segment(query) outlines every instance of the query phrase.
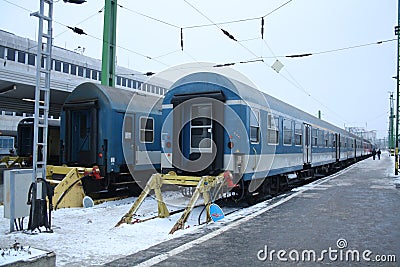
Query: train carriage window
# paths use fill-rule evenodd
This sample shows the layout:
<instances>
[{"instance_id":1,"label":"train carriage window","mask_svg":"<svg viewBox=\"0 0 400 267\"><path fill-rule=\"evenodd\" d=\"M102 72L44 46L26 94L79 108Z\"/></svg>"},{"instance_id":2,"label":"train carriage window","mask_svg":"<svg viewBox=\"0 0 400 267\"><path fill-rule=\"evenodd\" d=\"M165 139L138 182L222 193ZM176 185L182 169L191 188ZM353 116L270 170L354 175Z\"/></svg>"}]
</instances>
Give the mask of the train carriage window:
<instances>
[{"instance_id":1,"label":"train carriage window","mask_svg":"<svg viewBox=\"0 0 400 267\"><path fill-rule=\"evenodd\" d=\"M297 146L301 146L302 144L302 124L300 123L295 123L295 145Z\"/></svg>"},{"instance_id":2,"label":"train carriage window","mask_svg":"<svg viewBox=\"0 0 400 267\"><path fill-rule=\"evenodd\" d=\"M279 117L275 117L272 115L268 115L268 128L267 135L268 143L271 144L275 145L279 144Z\"/></svg>"},{"instance_id":3,"label":"train carriage window","mask_svg":"<svg viewBox=\"0 0 400 267\"><path fill-rule=\"evenodd\" d=\"M140 120L140 142L145 143L153 143L154 141L154 119L150 117L141 117Z\"/></svg>"},{"instance_id":4,"label":"train carriage window","mask_svg":"<svg viewBox=\"0 0 400 267\"><path fill-rule=\"evenodd\" d=\"M330 136L328 132L325 132L324 137L324 146L327 147L329 146L329 136Z\"/></svg>"},{"instance_id":5,"label":"train carriage window","mask_svg":"<svg viewBox=\"0 0 400 267\"><path fill-rule=\"evenodd\" d=\"M315 128L313 128L312 131L312 144L313 146L317 146L318 144L318 130Z\"/></svg>"},{"instance_id":6,"label":"train carriage window","mask_svg":"<svg viewBox=\"0 0 400 267\"><path fill-rule=\"evenodd\" d=\"M292 145L292 139L293 127L292 120L286 119L285 119L283 121L283 132L284 136L283 137L283 141L284 145Z\"/></svg>"},{"instance_id":7,"label":"train carriage window","mask_svg":"<svg viewBox=\"0 0 400 267\"><path fill-rule=\"evenodd\" d=\"M260 114L259 110L251 109L250 112L250 141L253 143L259 143L260 136L260 132L259 128Z\"/></svg>"},{"instance_id":8,"label":"train carriage window","mask_svg":"<svg viewBox=\"0 0 400 267\"><path fill-rule=\"evenodd\" d=\"M324 131L322 130L318 130L318 146L323 147L324 145Z\"/></svg>"},{"instance_id":9,"label":"train carriage window","mask_svg":"<svg viewBox=\"0 0 400 267\"><path fill-rule=\"evenodd\" d=\"M191 124L190 130L191 132L190 137L191 135L190 147L192 152L211 152L212 146L212 141L211 143L212 135L212 106L209 104L198 104L192 106L191 113Z\"/></svg>"}]
</instances>

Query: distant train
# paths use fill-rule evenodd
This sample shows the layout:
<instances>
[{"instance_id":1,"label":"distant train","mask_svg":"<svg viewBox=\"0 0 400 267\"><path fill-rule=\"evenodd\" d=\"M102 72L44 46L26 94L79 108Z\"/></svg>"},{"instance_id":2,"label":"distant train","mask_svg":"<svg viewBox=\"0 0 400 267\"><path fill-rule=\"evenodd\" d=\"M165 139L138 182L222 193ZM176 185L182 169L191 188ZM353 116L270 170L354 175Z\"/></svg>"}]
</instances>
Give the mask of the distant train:
<instances>
[{"instance_id":1,"label":"distant train","mask_svg":"<svg viewBox=\"0 0 400 267\"><path fill-rule=\"evenodd\" d=\"M161 100L160 96L135 92L131 90L114 88L92 83L83 83L74 89L65 101L61 112L61 162L70 166L90 167L95 166L99 168L101 179L97 180L88 178L83 181L87 195L105 190L114 191L124 188L133 191L137 189L137 183L145 182L151 174L160 170L160 154Z\"/></svg>"},{"instance_id":2,"label":"distant train","mask_svg":"<svg viewBox=\"0 0 400 267\"><path fill-rule=\"evenodd\" d=\"M14 153L15 147L14 149L15 138L12 136L0 136L0 156L4 156L13 155Z\"/></svg>"},{"instance_id":3,"label":"distant train","mask_svg":"<svg viewBox=\"0 0 400 267\"><path fill-rule=\"evenodd\" d=\"M161 132L162 149L161 160L162 173L174 172L184 175L217 175L228 170L235 179L236 186L234 190L249 195L261 193L273 194L285 187L294 179L301 179L319 174L325 174L339 166L347 164L369 156L372 146L370 142L313 116L266 94L249 85L217 73L202 72L188 75L175 82L165 96L163 103L163 124Z\"/></svg>"},{"instance_id":4,"label":"distant train","mask_svg":"<svg viewBox=\"0 0 400 267\"><path fill-rule=\"evenodd\" d=\"M20 121L17 127L17 135L16 150L16 154L21 157L25 157L32 160L27 162L28 165L32 164L33 145L34 125L34 118L25 118ZM47 164L56 165L60 164L60 119L48 119L48 129L47 152ZM42 137L42 128L40 128L39 137ZM43 140L39 140L40 143Z\"/></svg>"}]
</instances>

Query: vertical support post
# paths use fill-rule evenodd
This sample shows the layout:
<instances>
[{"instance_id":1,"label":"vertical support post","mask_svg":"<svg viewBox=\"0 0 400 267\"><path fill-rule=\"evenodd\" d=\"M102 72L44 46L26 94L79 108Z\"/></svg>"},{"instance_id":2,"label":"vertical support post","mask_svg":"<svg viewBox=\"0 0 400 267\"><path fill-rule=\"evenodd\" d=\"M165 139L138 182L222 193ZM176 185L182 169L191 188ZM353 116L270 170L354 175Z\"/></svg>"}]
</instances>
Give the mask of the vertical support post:
<instances>
[{"instance_id":1,"label":"vertical support post","mask_svg":"<svg viewBox=\"0 0 400 267\"><path fill-rule=\"evenodd\" d=\"M394 149L394 126L393 119L395 118L394 113L394 101L393 92L391 92L390 95L390 107L389 126L389 131L388 144L389 152L392 153L393 153Z\"/></svg>"},{"instance_id":2,"label":"vertical support post","mask_svg":"<svg viewBox=\"0 0 400 267\"><path fill-rule=\"evenodd\" d=\"M10 232L14 232L15 210L15 173L11 171L10 172L10 192L9 190L10 198Z\"/></svg>"},{"instance_id":3,"label":"vertical support post","mask_svg":"<svg viewBox=\"0 0 400 267\"><path fill-rule=\"evenodd\" d=\"M52 32L53 10L53 0L40 0L40 4L39 11L31 14L31 16L35 16L39 18L38 41L36 61L36 80L35 97L34 120L33 158L33 168L32 181L37 187L37 178L41 178L46 179L47 142L49 109L50 101L50 77L52 58L51 60L52 46ZM36 193L33 193L32 200L32 214L35 214L35 199L37 198ZM31 191L36 192L36 190Z\"/></svg>"},{"instance_id":4,"label":"vertical support post","mask_svg":"<svg viewBox=\"0 0 400 267\"><path fill-rule=\"evenodd\" d=\"M399 31L400 21L400 0L398 2L398 24L395 28L395 34L396 34L398 38L397 53L398 58L397 61L397 80L396 101L396 124L395 143L395 175L398 175L399 163L398 153L399 147L398 141L399 129L399 95L400 69L400 35Z\"/></svg>"},{"instance_id":5,"label":"vertical support post","mask_svg":"<svg viewBox=\"0 0 400 267\"><path fill-rule=\"evenodd\" d=\"M115 68L116 46L116 29L117 7L117 0L105 0L104 17L103 40L102 61L101 84L104 85L114 87L115 85Z\"/></svg>"}]
</instances>

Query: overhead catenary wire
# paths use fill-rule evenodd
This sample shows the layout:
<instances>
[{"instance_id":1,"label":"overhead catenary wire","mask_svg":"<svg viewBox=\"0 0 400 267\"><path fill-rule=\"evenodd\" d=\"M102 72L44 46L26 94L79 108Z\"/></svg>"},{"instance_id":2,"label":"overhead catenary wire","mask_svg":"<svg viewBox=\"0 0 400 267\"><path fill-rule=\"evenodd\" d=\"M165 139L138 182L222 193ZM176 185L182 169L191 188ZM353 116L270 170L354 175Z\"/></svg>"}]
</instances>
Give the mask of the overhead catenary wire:
<instances>
[{"instance_id":1,"label":"overhead catenary wire","mask_svg":"<svg viewBox=\"0 0 400 267\"><path fill-rule=\"evenodd\" d=\"M232 35L228 32L220 27L219 25L215 23L207 16L197 8L189 2L186 0L183 1L186 3L200 14L209 21L216 27L219 29L227 36L231 39L233 40L241 46L251 54L256 57L258 57L256 54L241 43L236 41L238 40Z\"/></svg>"},{"instance_id":2,"label":"overhead catenary wire","mask_svg":"<svg viewBox=\"0 0 400 267\"><path fill-rule=\"evenodd\" d=\"M304 88L291 74L287 71L289 75L294 82L293 82L282 74L279 74L283 77L289 82L297 88L298 88L303 91L310 97L323 106L338 116L345 122L347 121L341 116L314 97L306 90ZM223 31L230 38L236 41L236 40L225 31L221 28L202 12L186 0L184 0L187 4L197 11L200 14L208 20L215 26ZM223 67L232 66L236 64L237 63L231 62L233 63L218 64L213 67ZM255 56L257 57L257 55L252 51L241 43L237 42L238 43L249 52ZM281 8L292 1L293 0L290 0L276 9L274 10L278 10L280 8ZM272 53L273 54L272 50L268 45L264 39L263 40L264 42ZM250 61L253 62L261 61L266 64L262 59L260 60ZM239 63L243 63L245 62L241 62Z\"/></svg>"},{"instance_id":3,"label":"overhead catenary wire","mask_svg":"<svg viewBox=\"0 0 400 267\"><path fill-rule=\"evenodd\" d=\"M76 31L74 30L78 29L77 34L83 34L88 36L101 42L103 42L103 39L97 37L83 31L83 30L76 27L72 27L60 22L53 19L53 22L67 28L65 31L55 36L58 36L72 29L75 33ZM169 67L169 65L161 61L156 58L151 57L124 47L117 45L116 47L120 48L124 50L142 57L146 58L150 60L153 60L157 62L162 65ZM26 8L11 2L8 0L3 0L3 1L29 12L30 13L32 13L32 11ZM91 18L95 15L101 13L104 7L102 9L96 12L96 14L93 14L79 23L77 25ZM36 45L33 46L28 48L23 51L25 52L29 52L29 50L34 48L38 46ZM82 33L78 33L79 32L81 32L79 30L82 30Z\"/></svg>"},{"instance_id":4,"label":"overhead catenary wire","mask_svg":"<svg viewBox=\"0 0 400 267\"><path fill-rule=\"evenodd\" d=\"M118 5L119 7L133 13L147 18L154 21L179 29L183 27L179 26L173 24L157 18L153 17L137 11L131 9L126 7L119 4Z\"/></svg>"},{"instance_id":5,"label":"overhead catenary wire","mask_svg":"<svg viewBox=\"0 0 400 267\"><path fill-rule=\"evenodd\" d=\"M67 32L73 28L62 23L58 22L53 19L53 22L57 23L63 26L67 27L67 29L56 35L52 38L54 39ZM104 5L100 10L86 18L76 24L77 25L79 25L87 21L100 13L104 10ZM17 4L11 2L7 0L2 0L21 9L29 12L30 14L34 12L30 10ZM29 52L30 49L33 49L37 47L37 43L36 45L31 46L26 49L23 50L23 52Z\"/></svg>"},{"instance_id":6,"label":"overhead catenary wire","mask_svg":"<svg viewBox=\"0 0 400 267\"><path fill-rule=\"evenodd\" d=\"M287 67L283 70L285 70L291 79L287 78L286 76L281 73L279 73L281 76L282 77L294 86L294 87L299 89L304 92L307 96L311 98L325 108L334 114L343 122L348 123L347 120L335 111L316 98L301 85L294 77L289 71ZM271 47L270 47L265 39L262 39L263 42L275 59L277 59L277 57L273 51Z\"/></svg>"},{"instance_id":7,"label":"overhead catenary wire","mask_svg":"<svg viewBox=\"0 0 400 267\"><path fill-rule=\"evenodd\" d=\"M283 58L283 57L290 58L298 58L324 54L337 52L354 49L358 48L367 47L365 46L380 45L389 42L397 41L397 38L393 39L389 39L381 41L366 43L367 44L362 44L350 46L339 48L327 50L316 52L312 52L297 54L288 55L284 56L278 56L276 57Z\"/></svg>"},{"instance_id":8,"label":"overhead catenary wire","mask_svg":"<svg viewBox=\"0 0 400 267\"><path fill-rule=\"evenodd\" d=\"M222 25L238 23L256 20L259 20L260 18L264 18L274 13L286 5L293 1L294 0L290 0L288 1L276 8L266 14L262 16L253 17L249 18L235 20L220 22L215 23L213 22L210 24L206 24L194 25L183 27L185 29L189 29L206 27L215 26L216 24L218 25ZM188 2L185 0L186 4Z\"/></svg>"}]
</instances>

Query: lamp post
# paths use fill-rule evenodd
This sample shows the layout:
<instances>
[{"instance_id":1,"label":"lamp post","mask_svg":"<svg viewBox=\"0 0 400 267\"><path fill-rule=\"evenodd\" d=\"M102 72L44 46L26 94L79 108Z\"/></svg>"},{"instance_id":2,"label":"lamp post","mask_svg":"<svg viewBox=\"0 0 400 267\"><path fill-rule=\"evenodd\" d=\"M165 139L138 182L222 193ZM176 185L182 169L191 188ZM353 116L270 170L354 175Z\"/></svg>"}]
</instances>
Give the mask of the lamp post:
<instances>
[{"instance_id":1,"label":"lamp post","mask_svg":"<svg viewBox=\"0 0 400 267\"><path fill-rule=\"evenodd\" d=\"M397 53L398 57L397 60L397 75L396 80L397 80L396 101L396 122L395 141L395 175L398 175L399 162L398 161L398 145L399 147L398 140L399 142L398 137L399 132L398 128L399 124L399 88L400 58L400 8L400 0L399 0L398 7L398 26L395 27L395 33L397 36L398 42L397 49Z\"/></svg>"}]
</instances>

